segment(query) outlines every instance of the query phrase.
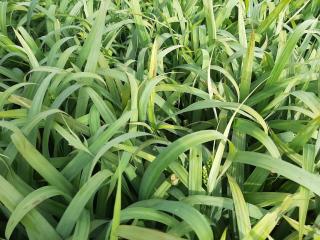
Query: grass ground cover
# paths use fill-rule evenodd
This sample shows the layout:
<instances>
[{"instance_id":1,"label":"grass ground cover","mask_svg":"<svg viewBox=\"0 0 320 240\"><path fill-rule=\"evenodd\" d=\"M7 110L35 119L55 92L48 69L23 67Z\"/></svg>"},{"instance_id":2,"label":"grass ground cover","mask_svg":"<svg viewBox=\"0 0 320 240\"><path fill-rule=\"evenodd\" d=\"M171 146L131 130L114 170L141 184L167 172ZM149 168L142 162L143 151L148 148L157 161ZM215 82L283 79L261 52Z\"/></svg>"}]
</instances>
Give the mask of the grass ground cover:
<instances>
[{"instance_id":1,"label":"grass ground cover","mask_svg":"<svg viewBox=\"0 0 320 240\"><path fill-rule=\"evenodd\" d=\"M0 3L0 239L58 240L117 239L143 240L158 239L174 240L181 239L197 240L230 239L260 240L265 239L320 239L320 163L319 159L320 141L320 0L145 0L33 0L29 1L7 0Z\"/></svg>"}]
</instances>

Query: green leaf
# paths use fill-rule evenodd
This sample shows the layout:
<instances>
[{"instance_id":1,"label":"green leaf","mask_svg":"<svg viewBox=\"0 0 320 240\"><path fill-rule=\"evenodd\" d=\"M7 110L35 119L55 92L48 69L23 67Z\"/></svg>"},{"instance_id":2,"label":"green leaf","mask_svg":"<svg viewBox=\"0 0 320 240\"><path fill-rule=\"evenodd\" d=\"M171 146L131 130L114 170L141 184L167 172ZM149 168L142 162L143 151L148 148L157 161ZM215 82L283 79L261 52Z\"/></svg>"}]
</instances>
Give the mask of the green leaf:
<instances>
[{"instance_id":1,"label":"green leaf","mask_svg":"<svg viewBox=\"0 0 320 240\"><path fill-rule=\"evenodd\" d=\"M106 141L108 141L118 130L124 126L130 118L131 116L131 112L125 112L121 117L110 125L96 140L89 145L89 150L92 154L96 154ZM89 162L91 158L92 160L92 155L87 154L86 152L79 152L65 167L62 171L62 174L68 179L73 179Z\"/></svg>"},{"instance_id":2,"label":"green leaf","mask_svg":"<svg viewBox=\"0 0 320 240\"><path fill-rule=\"evenodd\" d=\"M240 87L239 85L240 91L240 99L243 100L247 97L250 91L251 81L252 72L254 57L255 39L255 35L254 31L252 32L251 33L250 38L246 53L243 59L243 62L241 70L241 74Z\"/></svg>"},{"instance_id":3,"label":"green leaf","mask_svg":"<svg viewBox=\"0 0 320 240\"><path fill-rule=\"evenodd\" d=\"M235 155L233 161L248 164L269 170L285 177L305 187L319 196L320 196L320 191L318 187L320 183L320 180L318 176L296 166L292 164L286 162L280 159L276 159L267 155L259 153L238 151ZM259 159L259 161L256 160Z\"/></svg>"},{"instance_id":4,"label":"green leaf","mask_svg":"<svg viewBox=\"0 0 320 240\"><path fill-rule=\"evenodd\" d=\"M40 240L43 235L53 240L61 240L61 238L55 230L41 214L37 210L33 209L20 221L26 227L28 234L31 234L36 237L33 239ZM12 213L16 207L23 198L23 195L13 186L5 179L0 175L0 202Z\"/></svg>"},{"instance_id":5,"label":"green leaf","mask_svg":"<svg viewBox=\"0 0 320 240\"><path fill-rule=\"evenodd\" d=\"M288 196L282 203L280 206L276 207L268 212L252 229L248 235L244 238L242 239L249 240L262 240L268 238L269 235L275 227L284 213L291 209L293 204L293 200L292 196Z\"/></svg>"},{"instance_id":6,"label":"green leaf","mask_svg":"<svg viewBox=\"0 0 320 240\"><path fill-rule=\"evenodd\" d=\"M304 187L300 187L301 201L300 199L299 210L299 239L302 239L303 237L304 232L304 228L308 212L309 203L310 199L310 191ZM312 173L314 168L315 150L314 145L312 145L308 144L304 146L303 151L303 160L302 165L303 169Z\"/></svg>"},{"instance_id":7,"label":"green leaf","mask_svg":"<svg viewBox=\"0 0 320 240\"><path fill-rule=\"evenodd\" d=\"M274 10L268 15L268 17L263 20L259 25L257 32L261 34L268 29L268 28L276 19L282 11L291 1L292 0L281 0Z\"/></svg>"},{"instance_id":8,"label":"green leaf","mask_svg":"<svg viewBox=\"0 0 320 240\"><path fill-rule=\"evenodd\" d=\"M192 205L204 205L217 207L226 209L230 210L234 210L234 205L233 200L229 198L219 197L200 195L194 195L184 198L182 201ZM251 204L247 204L249 213L249 216L253 218L258 219L262 218L265 213L264 209L263 209Z\"/></svg>"},{"instance_id":9,"label":"green leaf","mask_svg":"<svg viewBox=\"0 0 320 240\"><path fill-rule=\"evenodd\" d=\"M85 240L89 238L90 230L90 212L87 210L83 210L76 224L75 231L74 229L74 233L72 236L72 240Z\"/></svg>"},{"instance_id":10,"label":"green leaf","mask_svg":"<svg viewBox=\"0 0 320 240\"><path fill-rule=\"evenodd\" d=\"M58 224L56 229L59 234L64 238L68 237L71 233L77 221L81 215L88 201L93 197L94 193L98 190L102 183L106 181L112 174L109 170L102 170L97 173L88 180L81 188L76 194L68 206L60 220Z\"/></svg>"},{"instance_id":11,"label":"green leaf","mask_svg":"<svg viewBox=\"0 0 320 240\"><path fill-rule=\"evenodd\" d=\"M197 147L190 148L190 152L189 169L189 177L188 184L189 194L196 194L202 191L202 150L201 146L197 146Z\"/></svg>"},{"instance_id":12,"label":"green leaf","mask_svg":"<svg viewBox=\"0 0 320 240\"><path fill-rule=\"evenodd\" d=\"M157 157L150 165L145 172L142 179L142 183L140 187L139 196L140 199L147 199L152 193L160 175L170 163L176 160L179 155L193 146L217 139L222 139L224 138L222 134L216 131L212 130L207 130L205 131L201 131L194 133L189 134L179 139L172 143L164 150L160 153Z\"/></svg>"},{"instance_id":13,"label":"green leaf","mask_svg":"<svg viewBox=\"0 0 320 240\"><path fill-rule=\"evenodd\" d=\"M208 0L203 0L203 4L204 8L205 16L206 21L209 40L209 44L212 44L213 42L217 37L216 28L216 24L213 9L213 5L212 1Z\"/></svg>"},{"instance_id":14,"label":"green leaf","mask_svg":"<svg viewBox=\"0 0 320 240\"><path fill-rule=\"evenodd\" d=\"M141 207L131 207L131 206L122 210L121 211L121 222L126 221L133 219L143 219L150 220L158 222L165 224L170 227L172 227L178 224L178 220L168 214L156 210L151 208Z\"/></svg>"},{"instance_id":15,"label":"green leaf","mask_svg":"<svg viewBox=\"0 0 320 240\"><path fill-rule=\"evenodd\" d=\"M200 240L213 240L213 234L209 224L206 218L195 209L192 207L182 202L170 201L168 200L152 199L150 200L146 200L137 202L130 206L135 207L141 207L139 206L147 207L171 213L183 219L195 232Z\"/></svg>"},{"instance_id":16,"label":"green leaf","mask_svg":"<svg viewBox=\"0 0 320 240\"><path fill-rule=\"evenodd\" d=\"M73 187L69 181L55 168L50 164L48 160L44 158L39 151L34 148L34 147L26 138L21 132L16 132L10 136L13 143L19 152L33 169L34 169L51 185L55 186L66 194L71 195L73 191Z\"/></svg>"},{"instance_id":17,"label":"green leaf","mask_svg":"<svg viewBox=\"0 0 320 240\"><path fill-rule=\"evenodd\" d=\"M279 78L281 74L288 62L288 61L292 54L297 43L308 27L309 27L316 22L313 20L307 20L299 25L291 35L288 40L286 44L286 45L282 51L280 56L278 57L274 67L273 68L271 72L269 77L266 82L266 87L268 87L271 85L273 85L279 81ZM286 0L281 1L286 3Z\"/></svg>"},{"instance_id":18,"label":"green leaf","mask_svg":"<svg viewBox=\"0 0 320 240\"><path fill-rule=\"evenodd\" d=\"M117 232L117 235L122 238L133 240L143 240L154 239L173 240L182 240L182 238L179 238L169 234L154 230L146 228L136 226L128 225L120 225Z\"/></svg>"},{"instance_id":19,"label":"green leaf","mask_svg":"<svg viewBox=\"0 0 320 240\"><path fill-rule=\"evenodd\" d=\"M18 224L25 216L27 214L38 205L45 200L58 195L62 195L68 198L64 193L55 187L53 186L46 186L41 188L40 188L32 192L21 201L19 203L14 210L11 215L7 223L5 233L6 238L9 239L14 229Z\"/></svg>"},{"instance_id":20,"label":"green leaf","mask_svg":"<svg viewBox=\"0 0 320 240\"><path fill-rule=\"evenodd\" d=\"M242 193L238 185L234 179L230 176L228 174L228 179L230 188L234 202L235 212L237 220L237 224L240 238L241 239L249 233L251 229L251 225L249 216L249 212L245 201Z\"/></svg>"},{"instance_id":21,"label":"green leaf","mask_svg":"<svg viewBox=\"0 0 320 240\"><path fill-rule=\"evenodd\" d=\"M110 240L116 240L118 239L117 234L119 226L120 227L121 209L121 197L122 191L121 193L122 175L122 171L119 171L118 174L118 179L117 186L116 195L113 213L113 218L111 228L111 233Z\"/></svg>"}]
</instances>

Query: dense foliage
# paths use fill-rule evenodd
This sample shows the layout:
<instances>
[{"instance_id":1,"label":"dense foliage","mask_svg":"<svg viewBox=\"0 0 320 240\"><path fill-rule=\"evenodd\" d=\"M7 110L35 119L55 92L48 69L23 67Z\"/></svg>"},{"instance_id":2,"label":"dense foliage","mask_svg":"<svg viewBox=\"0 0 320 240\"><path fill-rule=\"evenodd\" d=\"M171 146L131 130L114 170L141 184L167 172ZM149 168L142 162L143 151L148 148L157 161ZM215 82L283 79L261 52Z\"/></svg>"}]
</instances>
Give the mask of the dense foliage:
<instances>
[{"instance_id":1,"label":"dense foliage","mask_svg":"<svg viewBox=\"0 0 320 240\"><path fill-rule=\"evenodd\" d=\"M0 238L41 240L130 239L135 240L174 239L320 239L320 178L319 174L320 124L320 0L314 0L100 0L34 0L30 1L2 0L0 6Z\"/></svg>"}]
</instances>

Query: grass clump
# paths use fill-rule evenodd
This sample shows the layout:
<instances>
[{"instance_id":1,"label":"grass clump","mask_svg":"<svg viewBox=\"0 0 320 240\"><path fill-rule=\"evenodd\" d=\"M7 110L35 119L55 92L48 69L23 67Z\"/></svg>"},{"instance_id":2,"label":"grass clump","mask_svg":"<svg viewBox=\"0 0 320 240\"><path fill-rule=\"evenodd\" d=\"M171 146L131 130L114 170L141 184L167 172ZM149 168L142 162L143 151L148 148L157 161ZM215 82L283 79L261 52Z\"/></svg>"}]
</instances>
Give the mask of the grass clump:
<instances>
[{"instance_id":1,"label":"grass clump","mask_svg":"<svg viewBox=\"0 0 320 240\"><path fill-rule=\"evenodd\" d=\"M147 240L152 239L320 239L319 177L320 121L320 0L299 1L243 0L175 0L171 1L105 0L98 1L50 0L15 1L0 1L0 237L4 239L58 240L113 239Z\"/></svg>"}]
</instances>

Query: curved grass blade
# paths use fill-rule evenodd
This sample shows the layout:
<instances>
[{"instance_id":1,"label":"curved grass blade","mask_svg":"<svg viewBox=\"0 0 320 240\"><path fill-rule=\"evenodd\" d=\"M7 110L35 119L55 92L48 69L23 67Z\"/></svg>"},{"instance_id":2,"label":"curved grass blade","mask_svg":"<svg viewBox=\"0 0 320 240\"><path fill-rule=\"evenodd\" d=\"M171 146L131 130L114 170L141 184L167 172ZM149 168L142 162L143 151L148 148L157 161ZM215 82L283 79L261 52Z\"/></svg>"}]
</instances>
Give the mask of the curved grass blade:
<instances>
[{"instance_id":1,"label":"curved grass blade","mask_svg":"<svg viewBox=\"0 0 320 240\"><path fill-rule=\"evenodd\" d=\"M16 132L10 136L13 143L19 152L30 165L34 169L47 181L51 184L59 189L68 195L72 195L73 187L71 183L56 169L50 164L48 160L44 158L42 154L37 150L34 147L21 132Z\"/></svg>"},{"instance_id":2,"label":"curved grass blade","mask_svg":"<svg viewBox=\"0 0 320 240\"><path fill-rule=\"evenodd\" d=\"M265 18L261 24L260 22L259 28L258 26L257 32L261 34L268 29L268 28L278 17L281 12L291 1L292 0L283 0L279 2L279 3L274 10L270 13L266 19Z\"/></svg>"},{"instance_id":3,"label":"curved grass blade","mask_svg":"<svg viewBox=\"0 0 320 240\"><path fill-rule=\"evenodd\" d=\"M276 159L267 155L259 153L249 152L245 152L239 151L234 155L233 161L248 164L269 170L270 171L277 173L305 187L313 192L319 196L320 196L320 190L318 187L320 183L320 180L318 176L296 166L292 164L286 162L280 159Z\"/></svg>"},{"instance_id":4,"label":"curved grass blade","mask_svg":"<svg viewBox=\"0 0 320 240\"><path fill-rule=\"evenodd\" d=\"M230 188L234 202L235 211L240 239L241 239L249 233L251 229L251 225L249 216L249 212L247 206L242 193L238 185L234 179L231 176L227 175Z\"/></svg>"},{"instance_id":5,"label":"curved grass blade","mask_svg":"<svg viewBox=\"0 0 320 240\"><path fill-rule=\"evenodd\" d=\"M193 133L189 134L179 139L172 143L164 150L160 153L157 157L150 165L145 172L142 179L142 183L140 187L139 194L139 199L147 199L152 193L159 177L163 170L168 167L171 162L175 161L180 154L187 150L195 145L198 145L210 141L218 139L224 139L224 136L220 133L216 131L212 130L206 130Z\"/></svg>"},{"instance_id":6,"label":"curved grass blade","mask_svg":"<svg viewBox=\"0 0 320 240\"><path fill-rule=\"evenodd\" d=\"M229 198L219 197L200 195L192 195L194 196L190 196L183 199L181 200L184 202L191 205L201 205L212 206L226 209L230 210L234 210L234 205L233 200ZM248 210L249 212L249 216L255 219L259 219L263 217L266 212L267 211L263 209L256 206L252 204L247 204Z\"/></svg>"},{"instance_id":7,"label":"curved grass blade","mask_svg":"<svg viewBox=\"0 0 320 240\"><path fill-rule=\"evenodd\" d=\"M5 231L5 235L7 239L9 239L14 229L18 224L25 216L29 212L42 202L50 198L55 196L60 195L64 196L68 198L68 196L54 186L47 186L40 188L32 192L21 201L19 203L14 210L11 215L7 223Z\"/></svg>"},{"instance_id":8,"label":"curved grass blade","mask_svg":"<svg viewBox=\"0 0 320 240\"><path fill-rule=\"evenodd\" d=\"M62 239L52 226L48 222L38 211L33 209L21 220L22 223L26 228L29 234L35 236L34 240L40 240L44 234L45 235L52 240L60 240ZM22 194L4 178L0 174L0 201L11 213L23 198Z\"/></svg>"},{"instance_id":9,"label":"curved grass blade","mask_svg":"<svg viewBox=\"0 0 320 240\"><path fill-rule=\"evenodd\" d=\"M182 240L182 238L176 237L172 235L158 231L147 228L129 225L120 225L117 232L117 235L122 238L133 240L146 240L153 239L172 240Z\"/></svg>"},{"instance_id":10,"label":"curved grass blade","mask_svg":"<svg viewBox=\"0 0 320 240\"><path fill-rule=\"evenodd\" d=\"M74 226L79 218L87 203L93 196L95 192L99 189L100 185L108 179L112 174L109 170L102 170L90 178L81 188L76 194L68 206L60 220L58 224L56 229L59 234L64 238L68 237L71 233Z\"/></svg>"},{"instance_id":11,"label":"curved grass blade","mask_svg":"<svg viewBox=\"0 0 320 240\"><path fill-rule=\"evenodd\" d=\"M177 216L183 219L195 232L200 240L213 240L213 234L209 224L204 216L197 211L197 210L183 202L179 202L166 200L154 199L146 200L137 202L130 206L135 207L139 207L141 206L163 211L168 212Z\"/></svg>"}]
</instances>

